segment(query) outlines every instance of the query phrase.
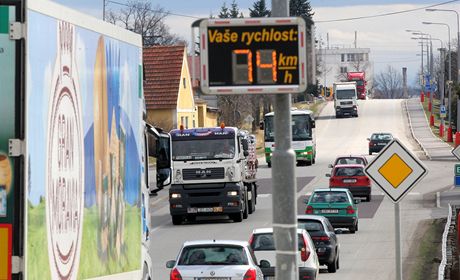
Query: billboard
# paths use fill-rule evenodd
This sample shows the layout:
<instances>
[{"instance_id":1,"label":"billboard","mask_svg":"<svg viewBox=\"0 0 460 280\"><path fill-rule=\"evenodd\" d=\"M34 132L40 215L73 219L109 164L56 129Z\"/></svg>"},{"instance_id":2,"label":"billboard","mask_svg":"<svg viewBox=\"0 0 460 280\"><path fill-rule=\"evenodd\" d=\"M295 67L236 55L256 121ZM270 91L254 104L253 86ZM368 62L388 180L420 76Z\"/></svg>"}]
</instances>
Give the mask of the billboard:
<instances>
[{"instance_id":1,"label":"billboard","mask_svg":"<svg viewBox=\"0 0 460 280\"><path fill-rule=\"evenodd\" d=\"M141 167L143 148L141 109L143 105L141 70L142 51L140 47L46 15L32 10L28 11L26 121L27 149L27 227L26 270L28 279L79 279L138 270L141 264L141 230L140 187L142 175ZM43 257L46 251L49 258Z\"/></svg>"}]
</instances>

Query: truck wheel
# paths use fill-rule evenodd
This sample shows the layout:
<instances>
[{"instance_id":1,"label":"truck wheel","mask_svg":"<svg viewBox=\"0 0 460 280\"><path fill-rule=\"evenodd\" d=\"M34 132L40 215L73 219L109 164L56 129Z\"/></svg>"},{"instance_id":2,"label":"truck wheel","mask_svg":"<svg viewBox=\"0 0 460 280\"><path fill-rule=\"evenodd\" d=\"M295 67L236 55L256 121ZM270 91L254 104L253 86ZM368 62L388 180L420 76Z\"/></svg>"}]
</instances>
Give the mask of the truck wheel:
<instances>
[{"instance_id":1,"label":"truck wheel","mask_svg":"<svg viewBox=\"0 0 460 280\"><path fill-rule=\"evenodd\" d=\"M172 215L172 221L173 225L181 225L183 220L182 216L180 215Z\"/></svg>"},{"instance_id":2,"label":"truck wheel","mask_svg":"<svg viewBox=\"0 0 460 280\"><path fill-rule=\"evenodd\" d=\"M271 168L271 162L267 162L268 167Z\"/></svg>"},{"instance_id":3,"label":"truck wheel","mask_svg":"<svg viewBox=\"0 0 460 280\"><path fill-rule=\"evenodd\" d=\"M313 159L306 161L306 166L311 166L313 163Z\"/></svg>"},{"instance_id":4,"label":"truck wheel","mask_svg":"<svg viewBox=\"0 0 460 280\"><path fill-rule=\"evenodd\" d=\"M243 219L247 219L249 215L248 197L248 193L247 189L245 189L244 198L244 206L243 215Z\"/></svg>"},{"instance_id":5,"label":"truck wheel","mask_svg":"<svg viewBox=\"0 0 460 280\"><path fill-rule=\"evenodd\" d=\"M240 210L240 212L231 214L228 216L230 216L230 220L231 219L235 222L242 222L243 218L243 214Z\"/></svg>"},{"instance_id":6,"label":"truck wheel","mask_svg":"<svg viewBox=\"0 0 460 280\"><path fill-rule=\"evenodd\" d=\"M249 214L252 214L255 210L255 201L256 197L255 190L256 186L254 184L250 184L250 187L251 199L250 199L248 204L249 206L248 210Z\"/></svg>"}]
</instances>

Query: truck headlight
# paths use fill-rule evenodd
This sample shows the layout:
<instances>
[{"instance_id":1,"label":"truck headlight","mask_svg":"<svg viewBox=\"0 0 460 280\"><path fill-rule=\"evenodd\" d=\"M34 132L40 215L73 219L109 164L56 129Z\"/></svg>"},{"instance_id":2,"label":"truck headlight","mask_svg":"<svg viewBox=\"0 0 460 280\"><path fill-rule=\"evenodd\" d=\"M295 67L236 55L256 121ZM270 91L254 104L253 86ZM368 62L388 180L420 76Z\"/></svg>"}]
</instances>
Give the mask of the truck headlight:
<instances>
[{"instance_id":1,"label":"truck headlight","mask_svg":"<svg viewBox=\"0 0 460 280\"><path fill-rule=\"evenodd\" d=\"M228 191L227 194L227 196L238 196L238 192L236 191Z\"/></svg>"},{"instance_id":2,"label":"truck headlight","mask_svg":"<svg viewBox=\"0 0 460 280\"><path fill-rule=\"evenodd\" d=\"M233 180L235 173L234 167L228 167L226 171L226 173L227 177L231 180Z\"/></svg>"},{"instance_id":3,"label":"truck headlight","mask_svg":"<svg viewBox=\"0 0 460 280\"><path fill-rule=\"evenodd\" d=\"M181 170L177 169L179 170L176 170L175 179L177 182L181 182L182 181L182 177Z\"/></svg>"},{"instance_id":4,"label":"truck headlight","mask_svg":"<svg viewBox=\"0 0 460 280\"><path fill-rule=\"evenodd\" d=\"M172 193L171 196L172 200L173 199L181 198L181 194L177 193Z\"/></svg>"}]
</instances>

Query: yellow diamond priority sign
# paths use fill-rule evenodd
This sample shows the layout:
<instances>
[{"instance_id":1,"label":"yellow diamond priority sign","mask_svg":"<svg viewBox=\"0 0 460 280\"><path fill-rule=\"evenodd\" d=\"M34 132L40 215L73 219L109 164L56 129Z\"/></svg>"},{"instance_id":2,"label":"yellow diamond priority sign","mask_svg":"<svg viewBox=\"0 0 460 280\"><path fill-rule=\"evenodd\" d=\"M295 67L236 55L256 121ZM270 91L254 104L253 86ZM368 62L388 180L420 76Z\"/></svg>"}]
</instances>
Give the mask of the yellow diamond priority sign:
<instances>
[{"instance_id":1,"label":"yellow diamond priority sign","mask_svg":"<svg viewBox=\"0 0 460 280\"><path fill-rule=\"evenodd\" d=\"M387 195L394 203L397 203L426 175L427 171L426 167L398 140L394 138L368 166L365 171L368 175Z\"/></svg>"}]
</instances>

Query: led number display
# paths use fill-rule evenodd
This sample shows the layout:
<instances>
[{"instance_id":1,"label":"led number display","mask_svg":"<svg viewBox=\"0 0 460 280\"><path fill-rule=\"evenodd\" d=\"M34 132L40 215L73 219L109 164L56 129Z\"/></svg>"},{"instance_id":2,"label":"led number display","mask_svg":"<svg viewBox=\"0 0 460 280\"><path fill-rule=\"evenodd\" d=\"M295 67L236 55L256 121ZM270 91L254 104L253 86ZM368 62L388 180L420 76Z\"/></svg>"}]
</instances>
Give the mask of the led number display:
<instances>
[{"instance_id":1,"label":"led number display","mask_svg":"<svg viewBox=\"0 0 460 280\"><path fill-rule=\"evenodd\" d=\"M261 19L208 19L200 21L201 86L204 93L217 94L291 93L301 92L306 89L306 75L305 24L302 18L265 18Z\"/></svg>"}]
</instances>

